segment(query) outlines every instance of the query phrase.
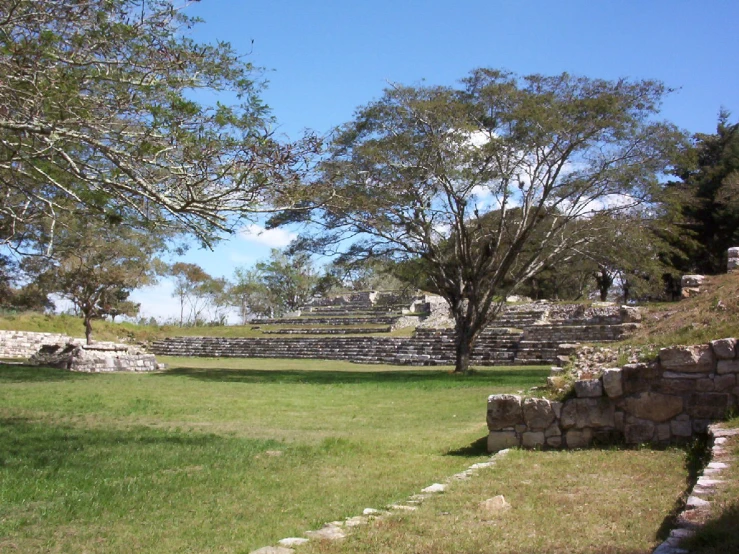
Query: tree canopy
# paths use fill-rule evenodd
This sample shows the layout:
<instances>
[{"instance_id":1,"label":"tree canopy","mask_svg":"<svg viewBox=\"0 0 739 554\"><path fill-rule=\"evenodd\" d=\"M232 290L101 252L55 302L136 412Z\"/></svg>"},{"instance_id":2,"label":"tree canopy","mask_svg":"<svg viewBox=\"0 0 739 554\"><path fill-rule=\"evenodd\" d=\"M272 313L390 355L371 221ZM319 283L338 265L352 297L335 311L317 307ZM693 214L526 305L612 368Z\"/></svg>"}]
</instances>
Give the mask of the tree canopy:
<instances>
[{"instance_id":1,"label":"tree canopy","mask_svg":"<svg viewBox=\"0 0 739 554\"><path fill-rule=\"evenodd\" d=\"M52 232L63 211L81 210L107 221L146 221L191 232L208 244L219 231L233 229L245 215L284 182L292 181L301 146L279 143L271 133L271 118L259 95L262 85L259 71L226 43L199 44L186 35L197 20L185 15L171 0L0 0L0 241L18 250L38 247L37 225L42 225ZM236 104L215 102L223 93ZM44 235L53 241L53 232Z\"/></svg>"},{"instance_id":2,"label":"tree canopy","mask_svg":"<svg viewBox=\"0 0 739 554\"><path fill-rule=\"evenodd\" d=\"M463 80L460 87L391 86L380 99L358 109L355 118L337 131L315 181L292 193L307 203L318 198L312 216L292 211L272 220L272 224L311 218L313 232L305 233L299 246L321 250L343 245L351 236L350 254L399 260L419 260L428 274L429 288L446 298L455 320L458 371L468 370L470 350L481 330L495 319L505 297L543 268L566 259L578 248L606 230L597 214L624 212L649 201L682 135L671 125L653 120L666 89L659 83L648 81L609 81L564 75L522 77L496 70L478 69Z\"/></svg>"}]
</instances>

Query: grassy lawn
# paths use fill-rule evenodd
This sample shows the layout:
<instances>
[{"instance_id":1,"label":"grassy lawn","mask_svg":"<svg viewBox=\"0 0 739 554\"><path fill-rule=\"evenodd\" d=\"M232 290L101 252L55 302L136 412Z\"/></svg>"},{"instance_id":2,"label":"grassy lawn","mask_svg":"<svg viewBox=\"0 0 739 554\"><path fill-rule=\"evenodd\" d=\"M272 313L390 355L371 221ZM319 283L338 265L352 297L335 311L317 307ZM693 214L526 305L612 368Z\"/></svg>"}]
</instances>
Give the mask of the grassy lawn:
<instances>
[{"instance_id":1,"label":"grassy lawn","mask_svg":"<svg viewBox=\"0 0 739 554\"><path fill-rule=\"evenodd\" d=\"M485 458L485 398L490 393L522 390L542 382L547 372L544 368L488 368L467 378L451 375L448 368L423 369L357 365L315 360L214 360L164 359L173 369L157 374L75 374L57 370L19 366L0 367L0 552L244 552L320 526L324 522L360 513L364 507L378 507L400 500L430 484Z\"/></svg>"}]
</instances>

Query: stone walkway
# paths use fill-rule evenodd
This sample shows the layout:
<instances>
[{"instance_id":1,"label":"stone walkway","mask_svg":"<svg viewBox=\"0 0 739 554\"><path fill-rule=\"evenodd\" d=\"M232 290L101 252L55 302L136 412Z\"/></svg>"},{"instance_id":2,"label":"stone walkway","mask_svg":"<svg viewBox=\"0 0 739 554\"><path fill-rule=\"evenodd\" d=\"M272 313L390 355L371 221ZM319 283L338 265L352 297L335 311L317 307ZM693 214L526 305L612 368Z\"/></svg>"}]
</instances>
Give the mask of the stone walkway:
<instances>
[{"instance_id":1,"label":"stone walkway","mask_svg":"<svg viewBox=\"0 0 739 554\"><path fill-rule=\"evenodd\" d=\"M681 544L685 538L693 536L703 523L709 519L712 503L711 499L725 481L721 479L722 472L738 461L725 446L729 437L739 436L739 429L726 429L719 424L710 427L709 431L713 439L710 461L697 481L686 502L685 508L677 520L677 527L672 530L668 538L654 550L653 554L689 554L688 550L681 548Z\"/></svg>"},{"instance_id":2,"label":"stone walkway","mask_svg":"<svg viewBox=\"0 0 739 554\"><path fill-rule=\"evenodd\" d=\"M411 496L403 502L391 505L385 510L366 508L361 515L350 517L342 521L335 521L327 523L319 529L305 532L303 537L292 537L281 539L276 546L266 546L253 551L249 554L291 554L296 551L291 547L299 546L308 542L312 539L335 540L345 538L352 528L388 516L394 512L413 511L425 500L433 495L445 492L450 485L457 481L467 480L475 475L479 469L490 467L507 454L509 450L501 450L495 454L487 461L474 464L467 469L452 476L443 483L435 483L423 489L418 493Z\"/></svg>"}]
</instances>

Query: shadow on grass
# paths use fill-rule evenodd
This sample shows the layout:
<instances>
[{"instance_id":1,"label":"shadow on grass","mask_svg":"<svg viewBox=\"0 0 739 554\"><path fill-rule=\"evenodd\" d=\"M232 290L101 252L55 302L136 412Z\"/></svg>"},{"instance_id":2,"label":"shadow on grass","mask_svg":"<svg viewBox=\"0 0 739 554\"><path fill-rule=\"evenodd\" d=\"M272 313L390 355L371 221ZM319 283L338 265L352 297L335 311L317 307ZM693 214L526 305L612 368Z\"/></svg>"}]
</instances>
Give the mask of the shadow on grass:
<instances>
[{"instance_id":1,"label":"shadow on grass","mask_svg":"<svg viewBox=\"0 0 739 554\"><path fill-rule=\"evenodd\" d=\"M0 362L0 384L9 383L49 382L79 380L92 378L96 374L69 371L69 370L30 365Z\"/></svg>"},{"instance_id":2,"label":"shadow on grass","mask_svg":"<svg viewBox=\"0 0 739 554\"><path fill-rule=\"evenodd\" d=\"M342 384L408 385L423 387L473 387L486 385L513 388L528 388L542 383L548 374L548 369L530 369L480 370L468 375L458 375L441 370L362 371L285 370L228 369L218 368L207 369L185 368L174 368L167 371L153 375L158 378L183 377L210 382L300 384L312 384L319 385Z\"/></svg>"},{"instance_id":3,"label":"shadow on grass","mask_svg":"<svg viewBox=\"0 0 739 554\"><path fill-rule=\"evenodd\" d=\"M695 536L687 540L682 546L695 554L718 554L739 552L739 535L737 531L739 524L739 502L735 502L720 510L720 515L709 520L697 530Z\"/></svg>"},{"instance_id":4,"label":"shadow on grass","mask_svg":"<svg viewBox=\"0 0 739 554\"><path fill-rule=\"evenodd\" d=\"M488 455L487 448L487 436L477 439L477 440L466 446L454 450L450 450L445 454L446 456L467 457L479 457Z\"/></svg>"},{"instance_id":5,"label":"shadow on grass","mask_svg":"<svg viewBox=\"0 0 739 554\"><path fill-rule=\"evenodd\" d=\"M156 452L182 452L205 448L227 442L231 439L205 433L185 433L141 427L130 429L98 429L39 423L25 418L0 418L0 468L10 469L15 467L22 471L26 468L33 469L50 469L62 467L79 466L91 470L94 466L115 464L114 451L126 456L133 455L137 450L154 448ZM266 440L239 440L243 443L254 443L251 447L262 450L276 443Z\"/></svg>"}]
</instances>

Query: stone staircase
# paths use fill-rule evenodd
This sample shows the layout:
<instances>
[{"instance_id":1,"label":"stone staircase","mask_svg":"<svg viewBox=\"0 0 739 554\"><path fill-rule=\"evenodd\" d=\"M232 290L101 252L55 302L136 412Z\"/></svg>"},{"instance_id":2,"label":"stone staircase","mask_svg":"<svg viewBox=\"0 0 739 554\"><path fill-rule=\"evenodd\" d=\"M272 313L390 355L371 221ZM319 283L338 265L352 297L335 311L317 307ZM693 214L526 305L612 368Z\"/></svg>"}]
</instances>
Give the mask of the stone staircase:
<instances>
[{"instance_id":1,"label":"stone staircase","mask_svg":"<svg viewBox=\"0 0 739 554\"><path fill-rule=\"evenodd\" d=\"M261 331L266 335L297 335L301 336L246 338L177 337L154 342L151 350L159 355L221 357L310 358L343 360L365 363L428 365L449 365L455 363L454 330L416 327L412 336L403 338L383 337L402 316L403 310L412 304L413 298L406 304L401 304L396 296L378 297L378 293L363 292L337 297L316 299L303 310L301 316L270 319L259 319L252 322L256 326L268 325L278 327ZM622 324L623 318L617 310L586 309L582 306L532 303L507 306L495 322L495 326L484 330L476 343L471 356L472 363L478 365L514 364L545 365L557 364L559 344L577 342L606 342L620 339L632 324Z\"/></svg>"}]
</instances>

